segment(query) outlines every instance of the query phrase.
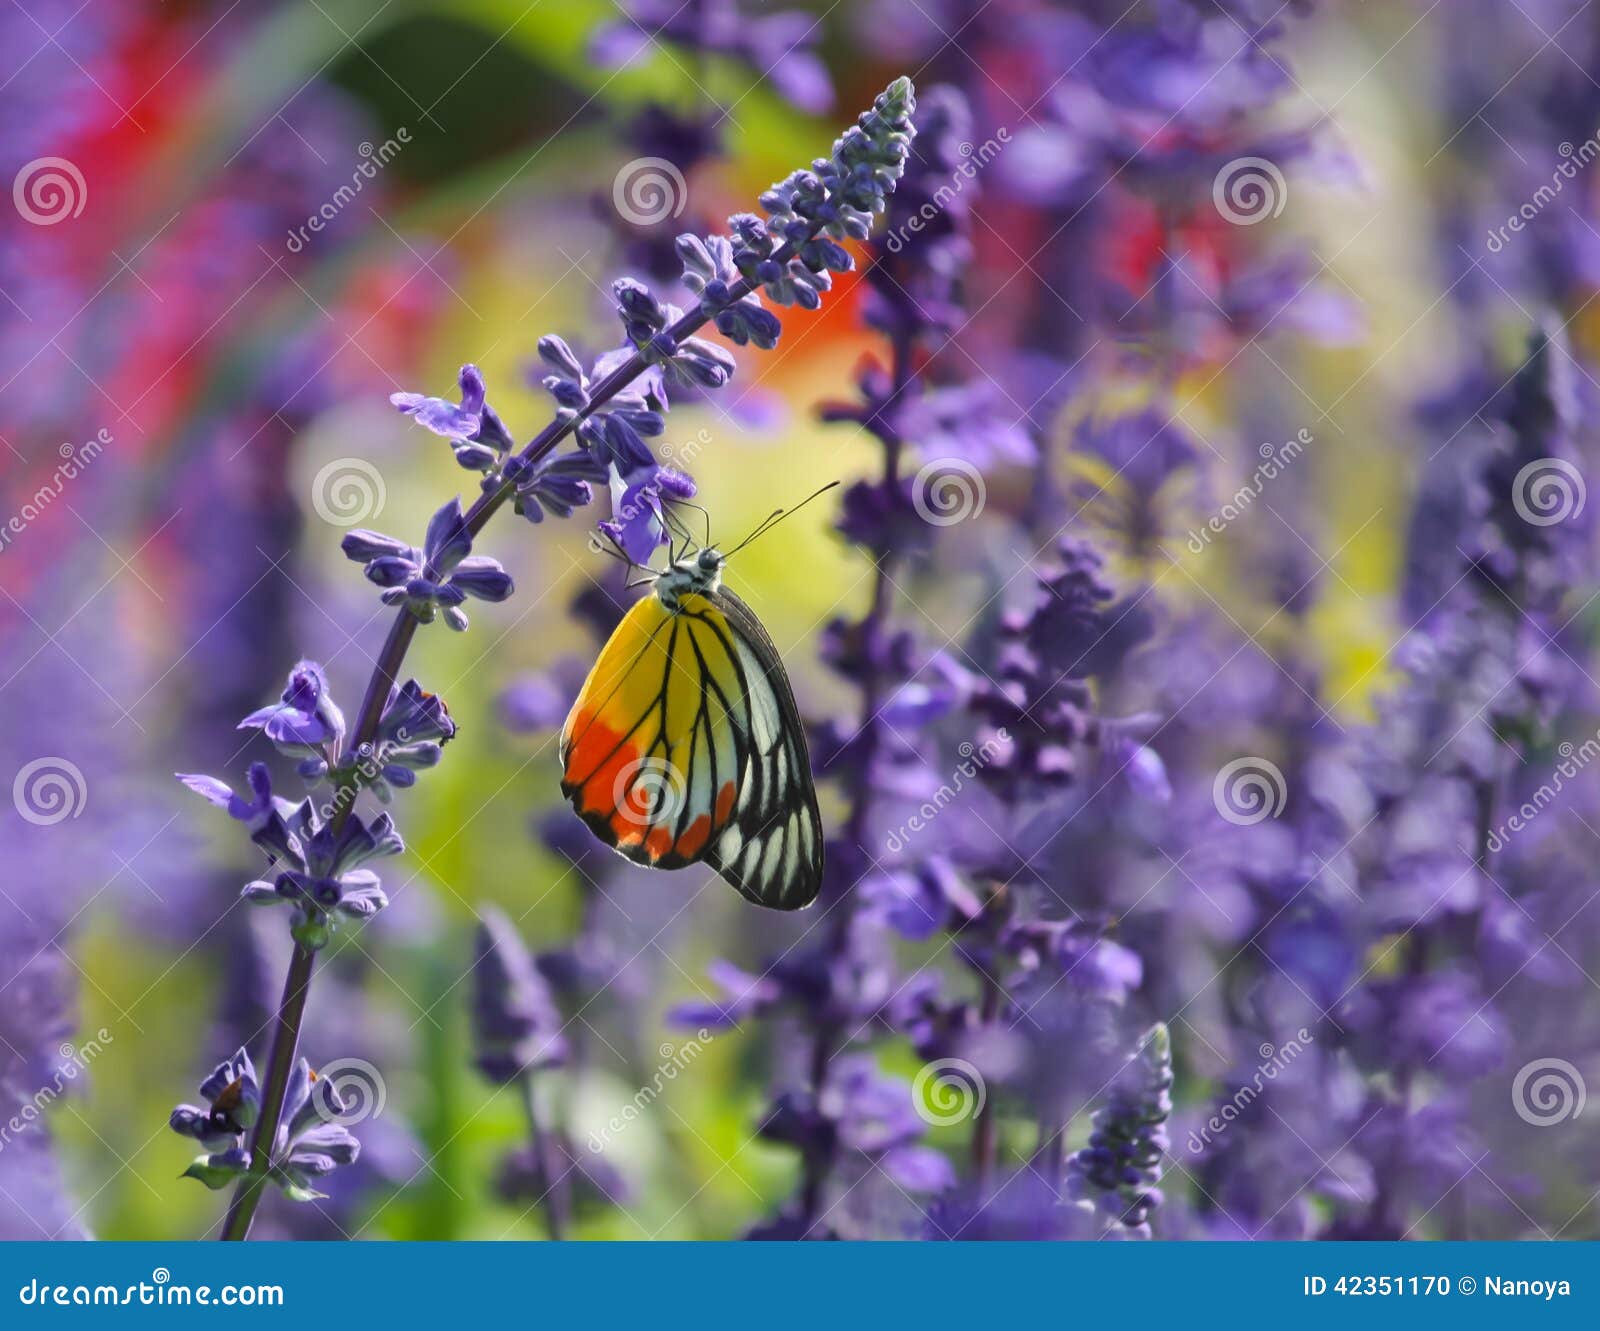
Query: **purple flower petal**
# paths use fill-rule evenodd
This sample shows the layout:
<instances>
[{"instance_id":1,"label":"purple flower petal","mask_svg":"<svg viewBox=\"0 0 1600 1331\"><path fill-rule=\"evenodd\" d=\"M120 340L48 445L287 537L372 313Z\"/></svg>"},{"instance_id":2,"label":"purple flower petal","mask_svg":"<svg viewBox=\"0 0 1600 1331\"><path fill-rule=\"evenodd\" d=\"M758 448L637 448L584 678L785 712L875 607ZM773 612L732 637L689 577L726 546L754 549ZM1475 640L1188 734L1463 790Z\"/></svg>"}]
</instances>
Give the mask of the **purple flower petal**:
<instances>
[{"instance_id":1,"label":"purple flower petal","mask_svg":"<svg viewBox=\"0 0 1600 1331\"><path fill-rule=\"evenodd\" d=\"M424 551L428 562L434 573L441 575L447 574L470 553L472 543L470 534L466 528L459 497L455 497L439 509L430 520L425 536Z\"/></svg>"},{"instance_id":2,"label":"purple flower petal","mask_svg":"<svg viewBox=\"0 0 1600 1331\"><path fill-rule=\"evenodd\" d=\"M493 602L504 601L514 592L513 579L495 559L485 556L470 556L460 561L450 579L451 585L478 599Z\"/></svg>"},{"instance_id":3,"label":"purple flower petal","mask_svg":"<svg viewBox=\"0 0 1600 1331\"><path fill-rule=\"evenodd\" d=\"M348 558L356 562L367 563L382 557L397 558L415 558L414 548L395 538L365 529L357 529L346 534L341 541L341 548Z\"/></svg>"}]
</instances>

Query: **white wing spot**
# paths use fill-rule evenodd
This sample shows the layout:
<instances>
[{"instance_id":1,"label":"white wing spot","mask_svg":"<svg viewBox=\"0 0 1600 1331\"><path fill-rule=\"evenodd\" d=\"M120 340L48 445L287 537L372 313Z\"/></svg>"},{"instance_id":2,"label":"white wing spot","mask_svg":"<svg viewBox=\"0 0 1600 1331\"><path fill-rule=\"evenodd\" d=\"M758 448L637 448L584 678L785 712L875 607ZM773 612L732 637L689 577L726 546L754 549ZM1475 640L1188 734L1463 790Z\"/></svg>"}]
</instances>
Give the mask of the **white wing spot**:
<instances>
[{"instance_id":1,"label":"white wing spot","mask_svg":"<svg viewBox=\"0 0 1600 1331\"><path fill-rule=\"evenodd\" d=\"M777 699L755 655L742 640L738 648L749 684L754 739L758 749L764 751L771 747L781 730L781 715Z\"/></svg>"},{"instance_id":2,"label":"white wing spot","mask_svg":"<svg viewBox=\"0 0 1600 1331\"><path fill-rule=\"evenodd\" d=\"M777 881L777 870L782 857L782 852L785 839L782 829L768 839L762 858L761 874L764 879Z\"/></svg>"}]
</instances>

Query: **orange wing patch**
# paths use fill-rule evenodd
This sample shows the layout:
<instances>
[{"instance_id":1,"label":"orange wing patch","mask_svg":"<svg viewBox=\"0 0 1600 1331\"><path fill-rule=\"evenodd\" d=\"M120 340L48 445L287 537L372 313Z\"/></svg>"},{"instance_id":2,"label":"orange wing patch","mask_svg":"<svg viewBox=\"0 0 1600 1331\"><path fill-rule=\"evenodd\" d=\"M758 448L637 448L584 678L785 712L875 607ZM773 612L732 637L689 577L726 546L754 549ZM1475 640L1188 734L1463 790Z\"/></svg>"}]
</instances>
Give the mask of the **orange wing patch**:
<instances>
[{"instance_id":1,"label":"orange wing patch","mask_svg":"<svg viewBox=\"0 0 1600 1331\"><path fill-rule=\"evenodd\" d=\"M725 640L708 624L670 611L653 595L636 602L608 642L573 707L562 734L563 792L595 835L635 862L662 868L682 867L700 858L734 815L737 789L747 753L749 721L738 665ZM698 610L708 603L691 596Z\"/></svg>"}]
</instances>

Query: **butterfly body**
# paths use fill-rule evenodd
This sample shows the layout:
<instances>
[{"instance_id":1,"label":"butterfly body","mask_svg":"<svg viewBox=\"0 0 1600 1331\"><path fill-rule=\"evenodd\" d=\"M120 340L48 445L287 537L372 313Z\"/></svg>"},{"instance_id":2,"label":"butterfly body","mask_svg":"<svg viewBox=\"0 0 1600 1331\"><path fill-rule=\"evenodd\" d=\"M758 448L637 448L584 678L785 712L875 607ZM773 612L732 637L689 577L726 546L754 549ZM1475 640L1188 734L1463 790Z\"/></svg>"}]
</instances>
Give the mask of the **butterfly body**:
<instances>
[{"instance_id":1,"label":"butterfly body","mask_svg":"<svg viewBox=\"0 0 1600 1331\"><path fill-rule=\"evenodd\" d=\"M725 556L709 548L675 561L654 579L654 591L634 604L604 648L568 717L561 736L562 790L596 836L636 863L667 870L705 861L749 899L772 908L797 909L812 903L821 885L822 833L801 721L778 651L750 608L721 582Z\"/></svg>"}]
</instances>

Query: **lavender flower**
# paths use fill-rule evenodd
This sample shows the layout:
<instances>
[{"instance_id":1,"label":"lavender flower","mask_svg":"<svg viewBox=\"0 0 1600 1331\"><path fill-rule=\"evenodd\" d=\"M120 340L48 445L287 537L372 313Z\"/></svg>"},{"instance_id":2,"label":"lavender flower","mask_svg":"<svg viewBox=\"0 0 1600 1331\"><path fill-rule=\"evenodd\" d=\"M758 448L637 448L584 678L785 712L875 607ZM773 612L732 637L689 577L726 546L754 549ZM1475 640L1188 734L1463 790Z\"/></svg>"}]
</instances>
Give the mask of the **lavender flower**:
<instances>
[{"instance_id":1,"label":"lavender flower","mask_svg":"<svg viewBox=\"0 0 1600 1331\"><path fill-rule=\"evenodd\" d=\"M320 1079L302 1058L293 1072L269 1172L272 1180L291 1200L308 1201L322 1197L315 1184L341 1166L352 1164L360 1153L359 1143L340 1119L348 1109L333 1083ZM206 1106L180 1105L172 1111L170 1125L179 1135L195 1139L208 1149L183 1172L213 1190L225 1188L243 1176L251 1165L245 1138L260 1116L261 1092L253 1064L242 1047L233 1057L221 1063L199 1087Z\"/></svg>"},{"instance_id":2,"label":"lavender flower","mask_svg":"<svg viewBox=\"0 0 1600 1331\"><path fill-rule=\"evenodd\" d=\"M559 1066L567 1059L568 1045L561 1032L562 1020L548 989L509 918L490 907L482 913L477 938L477 954L473 969L474 999L472 1008L477 1068L489 1080L503 1085L541 1068Z\"/></svg>"},{"instance_id":3,"label":"lavender flower","mask_svg":"<svg viewBox=\"0 0 1600 1331\"><path fill-rule=\"evenodd\" d=\"M178 781L219 808L225 809L234 820L246 822L254 832L275 809L286 816L294 809L292 803L273 796L270 770L262 762L252 763L246 777L251 798L247 799L220 780L201 774L178 774Z\"/></svg>"},{"instance_id":4,"label":"lavender flower","mask_svg":"<svg viewBox=\"0 0 1600 1331\"><path fill-rule=\"evenodd\" d=\"M459 378L461 401L458 405L439 398L410 393L391 394L390 402L403 413L412 416L419 424L450 441L456 460L463 468L481 472L492 471L513 446L513 441L499 417L488 403L484 379L476 366L468 364L461 367Z\"/></svg>"},{"instance_id":5,"label":"lavender flower","mask_svg":"<svg viewBox=\"0 0 1600 1331\"><path fill-rule=\"evenodd\" d=\"M443 699L422 689L413 678L391 693L380 717L374 741L357 749L355 755L357 768L377 763L377 771L370 781L370 787L380 799L388 801L391 787L407 788L414 784L417 772L438 765L445 745L456 736L457 728Z\"/></svg>"},{"instance_id":6,"label":"lavender flower","mask_svg":"<svg viewBox=\"0 0 1600 1331\"><path fill-rule=\"evenodd\" d=\"M239 723L239 729L260 730L283 754L303 758L306 764L324 764L337 753L345 734L345 717L331 697L326 676L321 666L307 659L293 669L280 703L252 712Z\"/></svg>"},{"instance_id":7,"label":"lavender flower","mask_svg":"<svg viewBox=\"0 0 1600 1331\"><path fill-rule=\"evenodd\" d=\"M404 846L387 813L369 823L347 807L319 811L308 798L298 805L275 795L266 765L255 762L248 772L249 799L214 777L180 773L180 782L249 827L251 840L265 853L276 877L247 883L241 895L253 904L293 904L293 935L311 950L322 947L339 921L368 919L388 903L376 874L362 866L372 859L399 853ZM240 726L264 731L284 753L315 755L302 761L299 771L310 781L333 775L354 789L361 785L410 784L416 768L437 763L440 744L454 734L454 725L439 699L424 694L413 680L391 698L377 729L383 760L375 766L355 762L345 766L333 755L344 732L344 719L328 691L325 673L315 662L303 661L295 668L281 704L252 713Z\"/></svg>"},{"instance_id":8,"label":"lavender flower","mask_svg":"<svg viewBox=\"0 0 1600 1331\"><path fill-rule=\"evenodd\" d=\"M365 529L349 532L341 544L347 558L364 565L366 578L385 590L381 599L388 605L402 605L422 623L429 623L441 609L446 623L454 630L465 631L469 619L460 607L469 597L491 602L505 601L515 589L511 577L494 558L471 555L472 539L458 499L453 499L436 512L428 526L422 549Z\"/></svg>"},{"instance_id":9,"label":"lavender flower","mask_svg":"<svg viewBox=\"0 0 1600 1331\"><path fill-rule=\"evenodd\" d=\"M295 908L293 933L297 940L314 949L325 944L332 929L342 920L366 920L389 904L376 873L361 867L372 859L401 853L404 846L387 813L370 822L355 814L338 825L324 822L307 799L286 818L275 810L252 835L252 840L268 854L270 866L278 871L273 881L253 880L242 889L242 898L255 905L293 904Z\"/></svg>"},{"instance_id":10,"label":"lavender flower","mask_svg":"<svg viewBox=\"0 0 1600 1331\"><path fill-rule=\"evenodd\" d=\"M1169 1144L1164 1125L1173 1110L1169 1093L1172 1083L1170 1039L1165 1024L1157 1024L1142 1037L1136 1058L1109 1093L1106 1106L1096 1112L1088 1145L1073 1156L1069 1169L1073 1187L1079 1194L1096 1198L1101 1209L1123 1230L1126 1237L1150 1238L1148 1215L1162 1200L1158 1184L1163 1159Z\"/></svg>"}]
</instances>

